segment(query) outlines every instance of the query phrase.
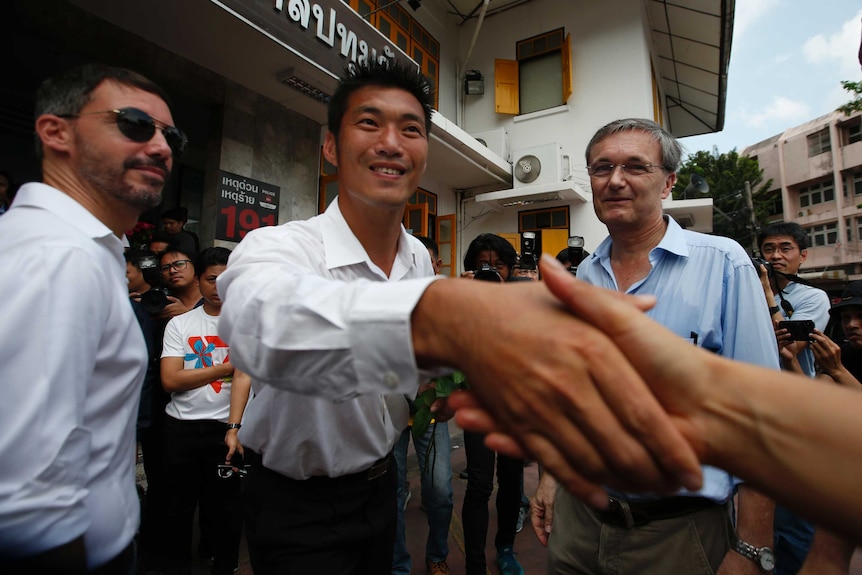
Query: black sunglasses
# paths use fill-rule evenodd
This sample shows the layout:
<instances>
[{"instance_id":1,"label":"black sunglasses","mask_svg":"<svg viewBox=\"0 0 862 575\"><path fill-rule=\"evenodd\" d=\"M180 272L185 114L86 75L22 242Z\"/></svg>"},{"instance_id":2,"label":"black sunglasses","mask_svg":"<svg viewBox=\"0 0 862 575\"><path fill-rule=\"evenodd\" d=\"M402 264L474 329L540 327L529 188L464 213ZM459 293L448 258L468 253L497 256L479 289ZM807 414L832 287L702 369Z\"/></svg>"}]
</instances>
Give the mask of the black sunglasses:
<instances>
[{"instance_id":1,"label":"black sunglasses","mask_svg":"<svg viewBox=\"0 0 862 575\"><path fill-rule=\"evenodd\" d=\"M115 114L117 127L122 134L131 141L142 143L150 141L153 137L157 128L161 130L168 145L171 149L174 157L179 158L184 151L188 141L182 131L150 116L145 112L136 108L126 108L81 114L64 114L58 116L64 118L77 118L84 115Z\"/></svg>"}]
</instances>

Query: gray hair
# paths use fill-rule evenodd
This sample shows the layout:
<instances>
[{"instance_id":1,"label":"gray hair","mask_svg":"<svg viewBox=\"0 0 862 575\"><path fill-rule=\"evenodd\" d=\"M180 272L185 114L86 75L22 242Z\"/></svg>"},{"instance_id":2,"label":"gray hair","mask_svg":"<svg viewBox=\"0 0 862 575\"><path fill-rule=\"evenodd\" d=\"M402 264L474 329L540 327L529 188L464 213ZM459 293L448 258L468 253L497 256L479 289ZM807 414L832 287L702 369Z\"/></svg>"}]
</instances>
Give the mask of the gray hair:
<instances>
[{"instance_id":1,"label":"gray hair","mask_svg":"<svg viewBox=\"0 0 862 575\"><path fill-rule=\"evenodd\" d=\"M607 137L618 133L637 130L645 133L660 144L662 167L669 172L676 172L680 165L683 149L677 139L658 124L650 120L635 118L628 118L614 121L600 128L591 139L586 149L585 156L587 164L589 164L592 148Z\"/></svg>"}]
</instances>

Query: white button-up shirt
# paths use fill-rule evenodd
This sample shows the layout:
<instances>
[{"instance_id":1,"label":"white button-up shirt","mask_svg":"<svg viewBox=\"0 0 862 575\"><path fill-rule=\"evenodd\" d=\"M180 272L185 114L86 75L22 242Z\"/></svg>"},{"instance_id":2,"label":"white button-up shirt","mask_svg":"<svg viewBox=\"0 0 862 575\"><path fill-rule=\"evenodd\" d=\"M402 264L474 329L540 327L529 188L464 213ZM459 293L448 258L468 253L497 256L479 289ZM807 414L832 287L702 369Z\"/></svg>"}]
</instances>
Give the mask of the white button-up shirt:
<instances>
[{"instance_id":1,"label":"white button-up shirt","mask_svg":"<svg viewBox=\"0 0 862 575\"><path fill-rule=\"evenodd\" d=\"M115 557L131 542L139 522L139 504L135 488L135 421L147 357L145 343L129 301L121 241L105 225L69 196L42 183L22 186L11 209L0 220L0 297L4 314L0 323L0 385L4 394L0 406L0 466L0 555L30 556L58 546L84 535L89 567L96 567Z\"/></svg>"},{"instance_id":2,"label":"white button-up shirt","mask_svg":"<svg viewBox=\"0 0 862 575\"><path fill-rule=\"evenodd\" d=\"M247 408L240 439L244 445L262 454L264 466L294 479L322 476L336 477L366 469L390 451L409 419L405 395L415 395L420 377L412 349L410 314L427 287L435 278L426 247L402 229L397 254L389 277L372 261L343 218L336 199L319 217L251 231L232 254L227 269L217 280L224 301L219 323L219 334L230 346L232 364L251 375L256 396Z\"/></svg>"}]
</instances>

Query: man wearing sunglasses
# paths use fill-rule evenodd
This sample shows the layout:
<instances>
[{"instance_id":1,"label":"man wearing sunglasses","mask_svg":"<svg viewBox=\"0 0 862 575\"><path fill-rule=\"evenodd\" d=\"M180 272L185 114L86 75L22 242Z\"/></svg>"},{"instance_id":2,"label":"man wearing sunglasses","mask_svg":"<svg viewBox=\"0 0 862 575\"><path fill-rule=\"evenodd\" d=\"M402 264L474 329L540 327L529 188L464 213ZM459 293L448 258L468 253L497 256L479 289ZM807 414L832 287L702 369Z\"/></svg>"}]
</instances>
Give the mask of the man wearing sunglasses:
<instances>
[{"instance_id":1,"label":"man wearing sunglasses","mask_svg":"<svg viewBox=\"0 0 862 575\"><path fill-rule=\"evenodd\" d=\"M146 346L128 301L121 236L135 224L141 212L158 205L174 161L185 145L185 137L175 128L165 93L149 80L130 70L87 64L46 80L37 91L35 113L36 150L42 166L43 182L25 184L0 226L0 268L15 271L0 278L0 298L4 303L4 318L0 326L3 354L0 371L4 394L0 409L4 430L0 453L5 468L0 477L0 571L38 573L130 573L134 568L135 551L132 542L139 520L139 503L135 488L134 452L136 411L147 360Z\"/></svg>"}]
</instances>

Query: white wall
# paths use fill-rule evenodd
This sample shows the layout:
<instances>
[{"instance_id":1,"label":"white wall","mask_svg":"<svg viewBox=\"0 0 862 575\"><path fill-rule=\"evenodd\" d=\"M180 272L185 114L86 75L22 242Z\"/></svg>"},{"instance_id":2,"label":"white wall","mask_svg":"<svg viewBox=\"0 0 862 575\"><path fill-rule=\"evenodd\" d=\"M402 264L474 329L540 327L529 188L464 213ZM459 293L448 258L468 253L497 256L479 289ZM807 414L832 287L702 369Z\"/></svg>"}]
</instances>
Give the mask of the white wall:
<instances>
[{"instance_id":1,"label":"white wall","mask_svg":"<svg viewBox=\"0 0 862 575\"><path fill-rule=\"evenodd\" d=\"M467 68L480 70L485 78L485 95L465 97L463 129L472 133L502 126L508 130L511 151L557 141L572 159L573 179L586 190L590 189L583 152L596 129L611 121L625 117L653 117L652 82L650 71L651 39L644 21L645 13L642 0L617 0L566 2L551 0L538 0L486 18ZM518 117L496 114L494 103L494 58L515 59L515 42L561 27L572 37L573 92L566 109L547 115L534 114ZM462 226L459 230L462 254L472 239L481 233L516 232L518 228L518 207L495 212L468 199L464 202ZM606 229L596 218L591 203L572 203L570 209L572 234L585 236L585 248L591 252L607 234ZM462 27L460 41L461 50L466 52L475 29L475 21ZM565 204L559 202L530 206L524 209L547 207Z\"/></svg>"}]
</instances>

